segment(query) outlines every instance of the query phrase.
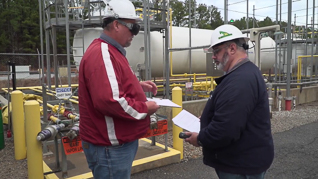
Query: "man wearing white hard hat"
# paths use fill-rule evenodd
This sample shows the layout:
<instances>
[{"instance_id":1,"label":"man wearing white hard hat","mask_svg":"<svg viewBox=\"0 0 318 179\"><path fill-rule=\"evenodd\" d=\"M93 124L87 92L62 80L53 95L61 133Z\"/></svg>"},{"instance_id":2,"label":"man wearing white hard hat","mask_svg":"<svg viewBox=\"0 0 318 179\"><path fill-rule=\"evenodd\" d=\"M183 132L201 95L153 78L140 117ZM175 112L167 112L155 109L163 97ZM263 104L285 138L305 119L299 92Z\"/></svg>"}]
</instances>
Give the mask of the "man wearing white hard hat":
<instances>
[{"instance_id":1,"label":"man wearing white hard hat","mask_svg":"<svg viewBox=\"0 0 318 179\"><path fill-rule=\"evenodd\" d=\"M138 34L140 27L137 22L141 19L136 15L134 5L128 0L112 0L110 1L105 1L106 7L106 11L103 20L103 32L100 37L94 40L87 49L81 61L79 71L79 100L80 122L80 136L82 140L82 146L89 166L95 179L126 179L130 178L132 163L135 157L138 147L138 139L145 135L150 126L150 115L154 113L160 107L154 102L147 101L144 91L151 92L156 96L157 90L156 86L152 81L139 82L131 68L125 56L126 52L124 48L130 46L134 36Z\"/></svg>"},{"instance_id":2,"label":"man wearing white hard hat","mask_svg":"<svg viewBox=\"0 0 318 179\"><path fill-rule=\"evenodd\" d=\"M248 39L239 29L232 25L222 25L214 30L212 34L210 47L213 54L212 58L217 65L218 69L223 70L225 73L222 77L215 79L217 85L216 89L212 92L210 97L201 116L201 129L199 133L186 132L191 137L184 139L188 142L197 147L202 146L204 164L213 167L220 179L248 179L246 178L260 179L264 178L265 173L272 163L274 156L274 149L271 131L271 127L268 97L264 80L259 68L252 63L247 57L246 51L248 47L247 43Z\"/></svg>"}]
</instances>

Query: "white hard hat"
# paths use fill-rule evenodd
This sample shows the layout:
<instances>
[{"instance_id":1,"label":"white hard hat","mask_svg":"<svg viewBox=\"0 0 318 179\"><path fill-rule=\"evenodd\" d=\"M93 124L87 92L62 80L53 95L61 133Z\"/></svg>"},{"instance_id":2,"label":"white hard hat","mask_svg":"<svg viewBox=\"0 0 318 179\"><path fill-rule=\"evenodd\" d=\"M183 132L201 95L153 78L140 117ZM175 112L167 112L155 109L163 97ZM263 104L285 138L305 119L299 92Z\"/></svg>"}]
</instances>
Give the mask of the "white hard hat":
<instances>
[{"instance_id":1,"label":"white hard hat","mask_svg":"<svg viewBox=\"0 0 318 179\"><path fill-rule=\"evenodd\" d=\"M232 25L228 24L225 24L218 27L212 32L211 41L211 46L208 48L211 48L218 44L228 41L241 38L244 38L246 42L250 39L245 35L243 35L241 31L236 27Z\"/></svg>"},{"instance_id":2,"label":"white hard hat","mask_svg":"<svg viewBox=\"0 0 318 179\"><path fill-rule=\"evenodd\" d=\"M103 19L106 18L112 17L119 18L127 19L131 19L139 21L141 20L139 16L136 15L135 8L133 4L128 0L103 0L106 5L105 15L104 15Z\"/></svg>"}]
</instances>

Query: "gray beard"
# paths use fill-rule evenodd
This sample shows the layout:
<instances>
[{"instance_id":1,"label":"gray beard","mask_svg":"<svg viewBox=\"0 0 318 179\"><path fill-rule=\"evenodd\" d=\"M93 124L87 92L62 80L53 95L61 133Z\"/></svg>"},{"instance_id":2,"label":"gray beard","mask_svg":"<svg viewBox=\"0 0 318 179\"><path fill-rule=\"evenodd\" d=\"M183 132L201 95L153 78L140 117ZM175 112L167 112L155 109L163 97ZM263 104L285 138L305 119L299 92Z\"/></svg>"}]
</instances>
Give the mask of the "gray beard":
<instances>
[{"instance_id":1,"label":"gray beard","mask_svg":"<svg viewBox=\"0 0 318 179\"><path fill-rule=\"evenodd\" d=\"M229 60L229 57L227 52L225 52L222 58L222 62L217 65L217 69L220 70L224 71L224 67L225 67Z\"/></svg>"}]
</instances>

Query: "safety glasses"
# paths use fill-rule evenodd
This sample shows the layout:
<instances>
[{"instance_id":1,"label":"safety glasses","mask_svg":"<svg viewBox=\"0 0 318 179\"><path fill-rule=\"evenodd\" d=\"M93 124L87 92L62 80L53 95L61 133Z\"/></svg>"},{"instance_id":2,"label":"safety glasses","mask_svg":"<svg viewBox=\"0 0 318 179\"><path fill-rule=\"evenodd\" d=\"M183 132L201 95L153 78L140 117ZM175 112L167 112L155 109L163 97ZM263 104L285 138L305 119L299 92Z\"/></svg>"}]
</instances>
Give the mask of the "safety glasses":
<instances>
[{"instance_id":1,"label":"safety glasses","mask_svg":"<svg viewBox=\"0 0 318 179\"><path fill-rule=\"evenodd\" d=\"M212 49L212 52L215 57L223 48L225 48L229 46L227 45L226 45L224 46L216 49Z\"/></svg>"},{"instance_id":2,"label":"safety glasses","mask_svg":"<svg viewBox=\"0 0 318 179\"><path fill-rule=\"evenodd\" d=\"M126 26L133 35L137 35L138 34L140 29L140 25L136 23L128 23L117 19L118 22L123 25Z\"/></svg>"}]
</instances>

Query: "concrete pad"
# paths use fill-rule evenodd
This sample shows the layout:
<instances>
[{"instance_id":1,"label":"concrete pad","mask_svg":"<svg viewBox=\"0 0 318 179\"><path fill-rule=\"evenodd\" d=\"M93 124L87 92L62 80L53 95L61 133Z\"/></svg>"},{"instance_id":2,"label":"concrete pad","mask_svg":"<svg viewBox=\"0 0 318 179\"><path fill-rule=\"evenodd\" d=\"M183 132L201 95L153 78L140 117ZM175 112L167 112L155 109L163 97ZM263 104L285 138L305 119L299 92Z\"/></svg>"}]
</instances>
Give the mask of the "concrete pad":
<instances>
[{"instance_id":1,"label":"concrete pad","mask_svg":"<svg viewBox=\"0 0 318 179\"><path fill-rule=\"evenodd\" d=\"M134 161L132 167L132 173L135 173L163 166L174 163L180 162L180 152L174 149L167 147L168 151L165 151L165 146L158 143L154 146L151 145L151 140L147 139L139 139L139 147ZM93 178L93 175L88 167L84 153L80 152L75 154L67 155L67 175L69 179L84 179ZM56 167L55 155L54 146L49 146L50 150L53 151L54 155L43 158L44 162L44 172L54 171ZM54 174L46 175L46 179L51 179L62 178L62 172L58 172ZM60 160L60 167L62 163L61 160L61 152L59 152ZM61 149L59 145L59 151Z\"/></svg>"}]
</instances>

